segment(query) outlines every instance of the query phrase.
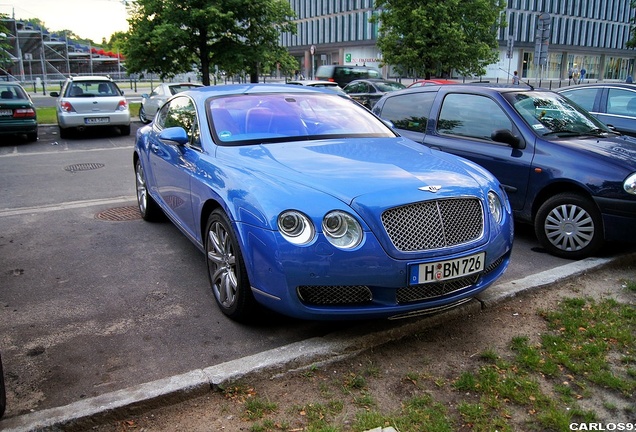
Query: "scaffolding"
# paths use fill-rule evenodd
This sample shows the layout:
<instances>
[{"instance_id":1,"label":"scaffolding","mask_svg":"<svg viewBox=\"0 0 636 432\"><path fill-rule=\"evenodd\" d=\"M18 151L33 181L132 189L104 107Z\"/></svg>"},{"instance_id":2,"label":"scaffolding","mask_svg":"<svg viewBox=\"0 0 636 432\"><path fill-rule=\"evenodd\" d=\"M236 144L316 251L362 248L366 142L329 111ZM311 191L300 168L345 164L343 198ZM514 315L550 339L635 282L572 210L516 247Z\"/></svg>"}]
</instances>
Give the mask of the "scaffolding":
<instances>
[{"instance_id":1,"label":"scaffolding","mask_svg":"<svg viewBox=\"0 0 636 432\"><path fill-rule=\"evenodd\" d=\"M0 80L18 81L24 84L31 84L35 86L64 81L66 77L73 75L109 75L115 79L127 79L123 56L119 53L107 52L99 47L95 47L80 41L71 40L64 34L51 33L45 28L24 21L11 18L1 18L0 22L9 32L5 34L0 34L0 38L4 38L4 44L9 47L4 50L9 59L9 66L0 68Z\"/></svg>"}]
</instances>

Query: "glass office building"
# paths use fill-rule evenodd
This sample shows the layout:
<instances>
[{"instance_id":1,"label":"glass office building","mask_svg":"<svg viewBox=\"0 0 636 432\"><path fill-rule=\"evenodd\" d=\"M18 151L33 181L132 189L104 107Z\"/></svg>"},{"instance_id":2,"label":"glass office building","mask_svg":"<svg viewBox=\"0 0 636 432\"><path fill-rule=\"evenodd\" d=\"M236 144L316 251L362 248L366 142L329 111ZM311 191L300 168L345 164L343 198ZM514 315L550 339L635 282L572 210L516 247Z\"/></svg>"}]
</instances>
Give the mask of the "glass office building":
<instances>
[{"instance_id":1,"label":"glass office building","mask_svg":"<svg viewBox=\"0 0 636 432\"><path fill-rule=\"evenodd\" d=\"M586 70L585 78L592 80L625 80L629 75L633 75L636 51L625 47L630 35L630 23L636 14L629 0L509 0L505 11L507 27L500 29L498 36L500 45L498 62L488 66L485 77L489 79L507 79L512 70L518 70L523 79L567 80L571 74ZM374 0L289 0L296 14L297 35L281 34L281 43L299 60L299 68L306 77L311 77L316 67L323 64L343 64L377 66L382 65L382 56L375 44L378 34L378 25L369 23L369 18L375 14ZM548 40L543 42L548 55L539 63L535 38L541 14L548 14L550 29ZM391 75L391 69L387 65L382 69L385 75ZM508 49L510 39L512 44L512 50Z\"/></svg>"}]
</instances>

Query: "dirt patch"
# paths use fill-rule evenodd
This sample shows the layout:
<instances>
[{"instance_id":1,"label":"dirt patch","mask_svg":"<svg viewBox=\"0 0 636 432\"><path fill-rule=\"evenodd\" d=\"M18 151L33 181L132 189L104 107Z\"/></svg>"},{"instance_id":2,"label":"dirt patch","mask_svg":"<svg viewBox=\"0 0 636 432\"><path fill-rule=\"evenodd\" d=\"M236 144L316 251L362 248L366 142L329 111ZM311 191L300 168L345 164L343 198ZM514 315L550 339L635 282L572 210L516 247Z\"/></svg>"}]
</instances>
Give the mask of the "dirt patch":
<instances>
[{"instance_id":1,"label":"dirt patch","mask_svg":"<svg viewBox=\"0 0 636 432\"><path fill-rule=\"evenodd\" d=\"M258 420L271 419L272 428L259 430L303 431L312 406L326 405L336 400L342 401L342 407L334 412L330 424L338 430L352 430L351 423L358 412L371 409L385 413L398 412L406 400L419 395L429 395L448 409L450 416L462 401L478 401L478 395L457 391L451 385L463 371L478 369L483 362L481 354L488 350L496 352L503 358L512 357L510 342L515 336L525 336L532 342L548 329L539 312L555 309L564 297L583 297L598 300L610 298L636 306L636 294L624 288L626 280L636 281L636 267L630 264L604 269L558 285L518 296L493 308L448 322L419 334L375 348L346 361L249 379L239 384L231 395L215 392L205 396L92 428L98 432L125 431L250 431L256 420L247 419L246 404L250 397L275 404L275 412L266 414ZM577 402L581 407L596 412L598 422L636 422L633 402L615 393L598 388L590 388L589 394ZM521 409L514 413L516 426L522 431L531 414ZM550 385L544 384L548 393Z\"/></svg>"}]
</instances>

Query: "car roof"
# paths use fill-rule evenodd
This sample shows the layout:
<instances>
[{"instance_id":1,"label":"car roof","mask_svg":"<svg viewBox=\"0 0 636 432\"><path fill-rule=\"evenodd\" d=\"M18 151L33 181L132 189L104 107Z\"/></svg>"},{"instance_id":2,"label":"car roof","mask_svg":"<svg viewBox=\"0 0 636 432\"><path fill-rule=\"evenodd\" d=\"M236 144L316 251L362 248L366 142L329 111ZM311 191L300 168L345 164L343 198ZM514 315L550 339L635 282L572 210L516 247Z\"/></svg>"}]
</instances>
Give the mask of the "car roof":
<instances>
[{"instance_id":1,"label":"car roof","mask_svg":"<svg viewBox=\"0 0 636 432\"><path fill-rule=\"evenodd\" d=\"M250 94L283 93L310 93L338 95L334 92L325 92L324 89L308 86L281 84L250 83L252 84L236 84L198 87L179 93L179 95L188 94L195 98L199 99L229 95Z\"/></svg>"},{"instance_id":2,"label":"car roof","mask_svg":"<svg viewBox=\"0 0 636 432\"><path fill-rule=\"evenodd\" d=\"M450 93L454 91L464 91L468 90L480 94L491 94L494 92L498 93L519 92L544 91L552 92L554 91L544 88L537 88L530 86L506 84L480 83L460 83L456 84L449 84L408 87L407 88L390 92L382 98L405 94L427 92L437 92L441 90Z\"/></svg>"},{"instance_id":3,"label":"car roof","mask_svg":"<svg viewBox=\"0 0 636 432\"><path fill-rule=\"evenodd\" d=\"M308 86L317 85L326 86L330 86L335 87L339 85L336 82L324 80L295 80L291 81L288 81L287 84L301 85Z\"/></svg>"},{"instance_id":4,"label":"car roof","mask_svg":"<svg viewBox=\"0 0 636 432\"><path fill-rule=\"evenodd\" d=\"M606 87L623 88L634 90L636 90L636 84L633 84L621 82L604 82L602 83L597 83L581 84L562 87L556 90L558 92L565 90L580 88L600 87L602 88Z\"/></svg>"}]
</instances>

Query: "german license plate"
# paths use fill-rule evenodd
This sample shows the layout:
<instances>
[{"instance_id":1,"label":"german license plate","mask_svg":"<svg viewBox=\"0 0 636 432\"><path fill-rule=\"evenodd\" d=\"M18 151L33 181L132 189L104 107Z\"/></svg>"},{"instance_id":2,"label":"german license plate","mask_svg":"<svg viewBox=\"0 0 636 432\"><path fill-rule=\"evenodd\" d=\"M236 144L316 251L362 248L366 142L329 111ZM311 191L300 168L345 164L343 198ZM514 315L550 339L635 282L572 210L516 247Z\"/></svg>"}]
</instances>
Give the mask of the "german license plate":
<instances>
[{"instance_id":1,"label":"german license plate","mask_svg":"<svg viewBox=\"0 0 636 432\"><path fill-rule=\"evenodd\" d=\"M432 282L438 282L461 277L480 272L484 270L485 262L485 252L473 255L451 260L420 264L411 266L410 284L422 284Z\"/></svg>"},{"instance_id":2,"label":"german license plate","mask_svg":"<svg viewBox=\"0 0 636 432\"><path fill-rule=\"evenodd\" d=\"M85 118L85 124L105 124L109 123L110 120L109 117L93 117L91 118Z\"/></svg>"},{"instance_id":3,"label":"german license plate","mask_svg":"<svg viewBox=\"0 0 636 432\"><path fill-rule=\"evenodd\" d=\"M1 109L0 112L0 116L12 116L13 114L13 113L12 109Z\"/></svg>"}]
</instances>

